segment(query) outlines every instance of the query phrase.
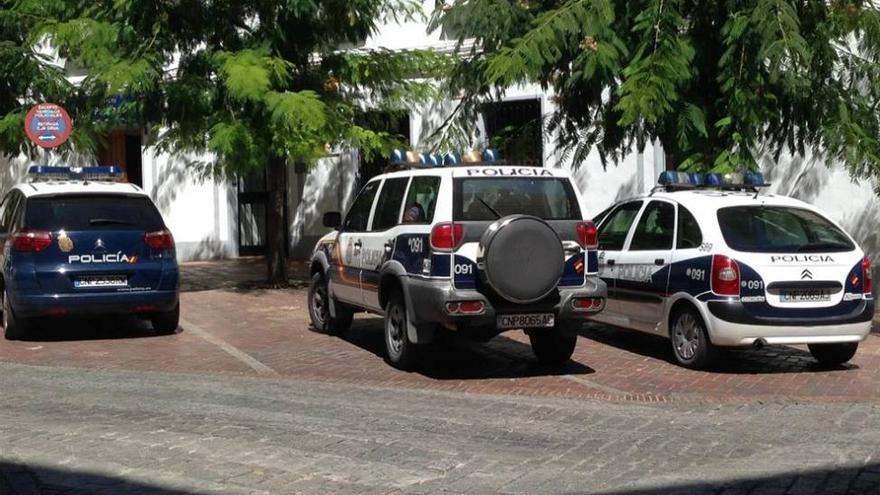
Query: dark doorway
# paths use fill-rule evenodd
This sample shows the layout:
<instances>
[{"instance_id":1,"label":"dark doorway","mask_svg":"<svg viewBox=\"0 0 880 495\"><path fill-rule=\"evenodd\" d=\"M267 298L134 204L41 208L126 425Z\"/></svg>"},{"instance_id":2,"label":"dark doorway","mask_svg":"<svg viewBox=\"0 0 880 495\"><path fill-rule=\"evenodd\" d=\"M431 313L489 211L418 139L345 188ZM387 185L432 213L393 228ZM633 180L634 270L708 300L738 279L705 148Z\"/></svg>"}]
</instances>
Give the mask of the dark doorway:
<instances>
[{"instance_id":1,"label":"dark doorway","mask_svg":"<svg viewBox=\"0 0 880 495\"><path fill-rule=\"evenodd\" d=\"M125 168L129 182L135 184L140 187L143 187L142 170L142 136L139 134L125 134Z\"/></svg>"},{"instance_id":2,"label":"dark doorway","mask_svg":"<svg viewBox=\"0 0 880 495\"><path fill-rule=\"evenodd\" d=\"M359 116L358 124L377 132L387 132L395 136L400 140L403 147L408 147L410 140L410 123L409 114L404 112L389 112L369 111ZM384 172L390 164L390 156L376 156L368 160L361 156L358 175L357 188L358 192L371 178Z\"/></svg>"},{"instance_id":3,"label":"dark doorway","mask_svg":"<svg viewBox=\"0 0 880 495\"><path fill-rule=\"evenodd\" d=\"M536 99L510 101L489 103L484 106L483 110L486 133L489 147L500 150L502 157L511 163L533 166L543 166L543 129L541 107L541 101Z\"/></svg>"},{"instance_id":4,"label":"dark doorway","mask_svg":"<svg viewBox=\"0 0 880 495\"><path fill-rule=\"evenodd\" d=\"M142 134L136 131L117 129L107 134L101 141L97 153L98 165L110 165L120 167L123 171L127 182L143 187L143 168L142 151L143 139Z\"/></svg>"},{"instance_id":5,"label":"dark doorway","mask_svg":"<svg viewBox=\"0 0 880 495\"><path fill-rule=\"evenodd\" d=\"M238 179L238 247L240 256L256 256L265 255L267 246L268 198L267 175L263 169ZM285 248L289 253L289 231L285 228ZM286 206L284 212L283 224L287 226L289 221ZM285 189L284 198L284 204L287 205L287 192Z\"/></svg>"},{"instance_id":6,"label":"dark doorway","mask_svg":"<svg viewBox=\"0 0 880 495\"><path fill-rule=\"evenodd\" d=\"M240 256L252 256L265 254L267 238L267 209L268 197L265 171L259 171L238 179L238 247Z\"/></svg>"}]
</instances>

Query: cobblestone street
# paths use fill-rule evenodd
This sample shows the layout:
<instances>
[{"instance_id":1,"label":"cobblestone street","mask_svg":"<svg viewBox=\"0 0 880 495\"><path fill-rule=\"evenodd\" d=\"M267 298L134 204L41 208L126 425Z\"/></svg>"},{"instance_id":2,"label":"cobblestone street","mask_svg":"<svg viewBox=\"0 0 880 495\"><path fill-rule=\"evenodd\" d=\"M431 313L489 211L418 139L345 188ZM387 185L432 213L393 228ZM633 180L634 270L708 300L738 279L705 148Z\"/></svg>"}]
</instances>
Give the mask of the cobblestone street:
<instances>
[{"instance_id":1,"label":"cobblestone street","mask_svg":"<svg viewBox=\"0 0 880 495\"><path fill-rule=\"evenodd\" d=\"M851 364L837 369L820 368L803 348L778 347L727 353L719 367L706 373L676 367L666 341L596 325L585 326L573 360L562 370L538 366L522 333L507 334L483 345L448 338L437 344L420 372L400 373L383 362L381 326L377 317L362 316L343 338L318 334L308 329L301 267L292 266L293 290L262 289L263 266L260 260L185 264L181 333L168 337L154 336L148 325L136 321L64 322L42 326L31 340L0 342L0 493L119 493L487 493L880 493L880 335L870 335Z\"/></svg>"}]
</instances>

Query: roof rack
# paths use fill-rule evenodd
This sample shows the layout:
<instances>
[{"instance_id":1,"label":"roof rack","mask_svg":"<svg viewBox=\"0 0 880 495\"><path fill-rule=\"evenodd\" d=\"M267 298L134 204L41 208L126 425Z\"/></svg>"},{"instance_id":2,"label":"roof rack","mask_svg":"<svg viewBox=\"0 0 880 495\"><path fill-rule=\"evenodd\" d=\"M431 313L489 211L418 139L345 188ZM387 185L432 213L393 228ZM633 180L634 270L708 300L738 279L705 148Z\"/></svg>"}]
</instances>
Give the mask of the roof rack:
<instances>
[{"instance_id":1,"label":"roof rack","mask_svg":"<svg viewBox=\"0 0 880 495\"><path fill-rule=\"evenodd\" d=\"M765 182L763 174L759 172L748 171L744 173L727 173L723 174L713 173L706 174L690 172L665 171L660 174L657 185L652 189L651 194L663 190L670 192L681 190L708 189L731 191L748 191L758 193L760 188L768 187L771 185Z\"/></svg>"}]
</instances>

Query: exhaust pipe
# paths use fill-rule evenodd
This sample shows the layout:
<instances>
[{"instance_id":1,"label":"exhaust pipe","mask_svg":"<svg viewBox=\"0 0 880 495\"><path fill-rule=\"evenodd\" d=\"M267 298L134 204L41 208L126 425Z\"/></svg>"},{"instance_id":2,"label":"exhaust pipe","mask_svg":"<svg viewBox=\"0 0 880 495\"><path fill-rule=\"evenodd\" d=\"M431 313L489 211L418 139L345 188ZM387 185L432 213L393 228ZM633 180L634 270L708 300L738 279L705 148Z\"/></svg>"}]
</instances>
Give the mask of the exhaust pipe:
<instances>
[{"instance_id":1,"label":"exhaust pipe","mask_svg":"<svg viewBox=\"0 0 880 495\"><path fill-rule=\"evenodd\" d=\"M752 345L753 349L758 350L762 349L766 344L766 341L763 339L756 339L753 343Z\"/></svg>"}]
</instances>

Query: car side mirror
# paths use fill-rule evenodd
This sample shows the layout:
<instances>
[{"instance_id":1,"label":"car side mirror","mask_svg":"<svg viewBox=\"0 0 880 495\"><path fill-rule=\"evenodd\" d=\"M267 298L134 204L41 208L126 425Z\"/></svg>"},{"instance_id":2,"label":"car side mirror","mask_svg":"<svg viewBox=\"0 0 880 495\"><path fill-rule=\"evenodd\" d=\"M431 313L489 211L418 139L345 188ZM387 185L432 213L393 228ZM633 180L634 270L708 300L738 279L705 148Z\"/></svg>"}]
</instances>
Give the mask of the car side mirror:
<instances>
[{"instance_id":1,"label":"car side mirror","mask_svg":"<svg viewBox=\"0 0 880 495\"><path fill-rule=\"evenodd\" d=\"M338 212L326 212L323 216L323 225L333 229L337 229L341 226L342 222L341 214Z\"/></svg>"}]
</instances>

